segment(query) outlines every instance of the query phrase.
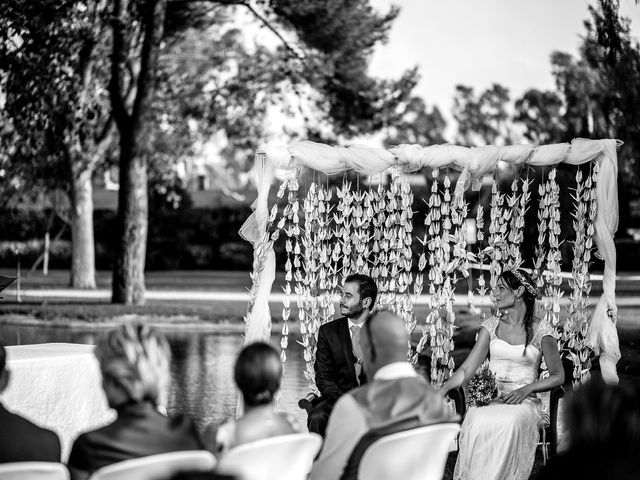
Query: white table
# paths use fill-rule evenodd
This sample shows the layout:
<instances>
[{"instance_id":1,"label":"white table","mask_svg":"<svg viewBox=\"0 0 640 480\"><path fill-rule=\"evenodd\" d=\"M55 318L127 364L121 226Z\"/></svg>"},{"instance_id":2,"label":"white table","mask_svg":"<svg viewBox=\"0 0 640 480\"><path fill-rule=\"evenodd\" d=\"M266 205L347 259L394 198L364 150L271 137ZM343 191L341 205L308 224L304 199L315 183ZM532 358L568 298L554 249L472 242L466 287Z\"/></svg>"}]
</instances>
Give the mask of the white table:
<instances>
[{"instance_id":1,"label":"white table","mask_svg":"<svg viewBox=\"0 0 640 480\"><path fill-rule=\"evenodd\" d=\"M109 409L101 384L101 375L98 363L93 353L94 346L77 344L50 343L44 344L13 346L6 347L7 353L7 367L11 373L8 387L0 398L8 409L25 417L41 426L55 431L60 438L62 447L62 460L66 462L72 443L79 433L101 426L115 419L115 412Z\"/></svg>"}]
</instances>

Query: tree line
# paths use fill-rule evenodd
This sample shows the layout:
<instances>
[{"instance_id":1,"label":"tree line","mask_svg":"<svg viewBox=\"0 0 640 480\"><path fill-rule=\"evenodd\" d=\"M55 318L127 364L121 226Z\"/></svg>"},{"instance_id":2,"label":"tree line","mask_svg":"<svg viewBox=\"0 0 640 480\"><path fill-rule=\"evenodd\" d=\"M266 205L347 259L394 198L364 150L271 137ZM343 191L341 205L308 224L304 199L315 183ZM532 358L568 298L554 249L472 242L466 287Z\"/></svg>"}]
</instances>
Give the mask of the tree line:
<instances>
[{"instance_id":1,"label":"tree line","mask_svg":"<svg viewBox=\"0 0 640 480\"><path fill-rule=\"evenodd\" d=\"M167 190L175 180L171 168L174 158L193 152L194 144L222 131L226 141L223 154L231 169L246 170L256 146L265 135L274 108L286 117L299 117L301 130L289 135L330 143L382 131L387 145L404 143L435 144L450 140L463 145L506 144L526 140L538 144L567 141L576 137L624 139L620 155L620 191L623 198L638 198L638 154L640 147L640 47L630 34L629 19L620 18L618 0L600 0L590 10L578 56L555 51L549 64L557 84L554 91L529 90L512 102L508 90L496 83L481 93L461 84L456 89L452 114L457 126L456 138L445 139L446 122L440 111L413 93L419 74L414 68L389 81L375 78L366 71L373 48L385 40L399 9L377 13L366 0L320 0L312 2L285 0L5 0L0 15L0 192L5 199L61 191L69 197L68 221L72 238L71 285L78 288L95 288L92 177L115 164L119 170L118 237L113 273L112 302L132 304L144 303L144 268L150 193ZM621 202L621 230L629 221L628 202ZM253 39L259 31L267 31L274 41L271 45Z\"/></svg>"}]
</instances>

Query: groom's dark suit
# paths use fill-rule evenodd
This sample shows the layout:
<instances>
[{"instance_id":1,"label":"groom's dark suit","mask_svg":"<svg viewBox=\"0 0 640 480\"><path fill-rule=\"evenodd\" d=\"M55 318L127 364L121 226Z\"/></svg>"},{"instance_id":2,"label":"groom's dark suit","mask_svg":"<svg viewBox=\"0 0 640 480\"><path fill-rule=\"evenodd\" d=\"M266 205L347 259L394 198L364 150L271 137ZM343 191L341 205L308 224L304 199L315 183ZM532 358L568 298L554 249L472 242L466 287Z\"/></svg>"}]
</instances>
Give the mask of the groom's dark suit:
<instances>
[{"instance_id":1,"label":"groom's dark suit","mask_svg":"<svg viewBox=\"0 0 640 480\"><path fill-rule=\"evenodd\" d=\"M310 431L324 435L329 416L335 403L343 394L359 385L355 368L356 358L354 354L349 329L348 320L345 316L324 324L320 328L318 334L315 364L314 363L316 385L322 396L321 401L309 412L308 427ZM363 371L360 376L360 384L366 383L366 378Z\"/></svg>"}]
</instances>

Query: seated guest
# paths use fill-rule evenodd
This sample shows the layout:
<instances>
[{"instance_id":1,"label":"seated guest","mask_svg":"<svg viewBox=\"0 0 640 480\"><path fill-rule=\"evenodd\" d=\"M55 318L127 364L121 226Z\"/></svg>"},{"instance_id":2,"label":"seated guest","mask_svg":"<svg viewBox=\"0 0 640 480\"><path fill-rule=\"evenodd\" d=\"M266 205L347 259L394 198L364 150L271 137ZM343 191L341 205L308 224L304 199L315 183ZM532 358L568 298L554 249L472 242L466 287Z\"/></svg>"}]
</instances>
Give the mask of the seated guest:
<instances>
[{"instance_id":1,"label":"seated guest","mask_svg":"<svg viewBox=\"0 0 640 480\"><path fill-rule=\"evenodd\" d=\"M40 427L19 415L8 411L0 402L0 463L35 461L50 462L60 462L61 454L61 446L58 436L53 432ZM0 343L0 394L6 389L11 374L6 367L6 348Z\"/></svg>"},{"instance_id":2,"label":"seated guest","mask_svg":"<svg viewBox=\"0 0 640 480\"><path fill-rule=\"evenodd\" d=\"M68 463L73 480L84 479L97 469L120 461L157 454L176 451L204 449L192 420L184 416L167 417L159 412L158 408L166 401L170 379L170 348L165 338L146 325L129 322L109 332L97 344L95 353L100 365L103 378L103 386L109 405L117 411L117 419L112 423L96 430L81 434L73 445Z\"/></svg>"},{"instance_id":3,"label":"seated guest","mask_svg":"<svg viewBox=\"0 0 640 480\"><path fill-rule=\"evenodd\" d=\"M360 335L361 327L373 308L377 295L377 286L371 277L360 274L348 275L345 280L340 301L340 312L344 316L321 326L318 333L315 363L315 382L322 399L309 411L308 422L308 430L324 436L328 419L332 409L336 402L344 393L366 382L366 376L362 368L362 362L358 339Z\"/></svg>"},{"instance_id":4,"label":"seated guest","mask_svg":"<svg viewBox=\"0 0 640 480\"><path fill-rule=\"evenodd\" d=\"M204 436L209 450L214 454L218 455L235 446L258 440L291 433L297 433L298 429L295 421L290 416L276 411L274 402L275 394L280 388L282 373L282 365L277 351L267 343L257 342L245 347L240 353L235 365L234 378L239 390L242 394L244 407L244 415L238 419L230 419L218 425L213 425L208 428Z\"/></svg>"},{"instance_id":5,"label":"seated guest","mask_svg":"<svg viewBox=\"0 0 640 480\"><path fill-rule=\"evenodd\" d=\"M356 479L359 457L355 463L352 453L362 437L369 432L404 423L404 429L449 421L457 421L458 417L447 408L443 399L427 382L417 375L413 367L407 360L408 337L404 320L392 312L382 309L372 314L365 324L360 341L366 373L372 381L345 394L337 402L329 420L326 437L321 453L314 465L311 474L311 480Z\"/></svg>"},{"instance_id":6,"label":"seated guest","mask_svg":"<svg viewBox=\"0 0 640 480\"><path fill-rule=\"evenodd\" d=\"M567 400L565 411L565 423L568 440L568 449L550 460L549 464L542 471L539 478L547 480L578 478L585 480L592 480L608 478L619 480L630 480L640 478L640 461L637 456L640 451L640 398L636 387L629 385L607 385L600 377L594 377L588 382L577 388Z\"/></svg>"}]
</instances>

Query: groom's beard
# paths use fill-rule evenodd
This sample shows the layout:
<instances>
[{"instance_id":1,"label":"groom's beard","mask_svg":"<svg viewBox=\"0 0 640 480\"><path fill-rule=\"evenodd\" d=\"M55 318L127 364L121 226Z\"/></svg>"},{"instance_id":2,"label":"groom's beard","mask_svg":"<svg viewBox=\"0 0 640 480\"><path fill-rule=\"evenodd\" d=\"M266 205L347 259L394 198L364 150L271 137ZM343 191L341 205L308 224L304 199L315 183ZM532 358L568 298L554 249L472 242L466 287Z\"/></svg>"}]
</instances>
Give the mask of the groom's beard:
<instances>
[{"instance_id":1,"label":"groom's beard","mask_svg":"<svg viewBox=\"0 0 640 480\"><path fill-rule=\"evenodd\" d=\"M364 310L364 307L361 305L354 306L350 308L344 305L340 305L341 313L346 317L350 319L352 319L356 318L360 316Z\"/></svg>"}]
</instances>

